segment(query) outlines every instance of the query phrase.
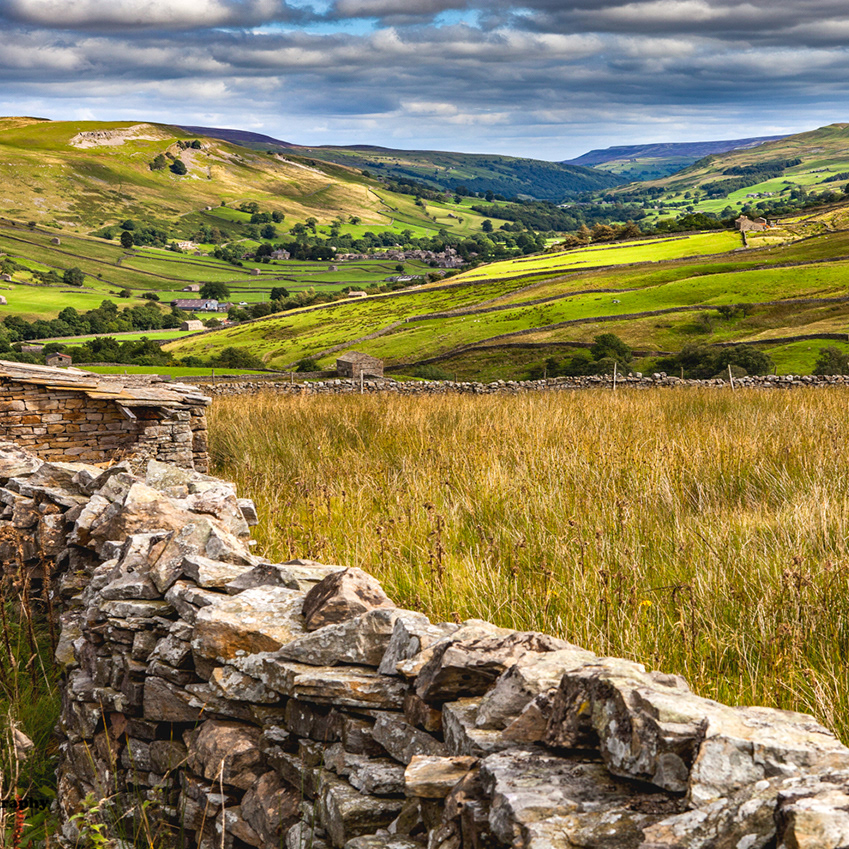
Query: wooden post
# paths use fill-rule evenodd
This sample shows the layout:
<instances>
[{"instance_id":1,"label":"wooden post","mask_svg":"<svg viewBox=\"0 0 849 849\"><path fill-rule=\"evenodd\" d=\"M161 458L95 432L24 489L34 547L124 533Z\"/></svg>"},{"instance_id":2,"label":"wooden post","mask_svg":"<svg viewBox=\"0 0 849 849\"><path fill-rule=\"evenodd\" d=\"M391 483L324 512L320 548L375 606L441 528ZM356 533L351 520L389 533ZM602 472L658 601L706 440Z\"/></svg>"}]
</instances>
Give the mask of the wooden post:
<instances>
[{"instance_id":1,"label":"wooden post","mask_svg":"<svg viewBox=\"0 0 849 849\"><path fill-rule=\"evenodd\" d=\"M290 371L290 384L294 384L294 371Z\"/></svg>"},{"instance_id":2,"label":"wooden post","mask_svg":"<svg viewBox=\"0 0 849 849\"><path fill-rule=\"evenodd\" d=\"M617 379L617 368L618 364L617 361L614 361L613 384L613 391L617 390L616 389Z\"/></svg>"},{"instance_id":3,"label":"wooden post","mask_svg":"<svg viewBox=\"0 0 849 849\"><path fill-rule=\"evenodd\" d=\"M734 388L735 389L733 377L731 364L729 362L728 368L728 372L730 385L733 391Z\"/></svg>"},{"instance_id":4,"label":"wooden post","mask_svg":"<svg viewBox=\"0 0 849 849\"><path fill-rule=\"evenodd\" d=\"M212 379L213 385L216 385L215 371L213 367L212 369Z\"/></svg>"},{"instance_id":5,"label":"wooden post","mask_svg":"<svg viewBox=\"0 0 849 849\"><path fill-rule=\"evenodd\" d=\"M364 380L363 373L361 370L360 377L360 393L362 394L364 391Z\"/></svg>"}]
</instances>

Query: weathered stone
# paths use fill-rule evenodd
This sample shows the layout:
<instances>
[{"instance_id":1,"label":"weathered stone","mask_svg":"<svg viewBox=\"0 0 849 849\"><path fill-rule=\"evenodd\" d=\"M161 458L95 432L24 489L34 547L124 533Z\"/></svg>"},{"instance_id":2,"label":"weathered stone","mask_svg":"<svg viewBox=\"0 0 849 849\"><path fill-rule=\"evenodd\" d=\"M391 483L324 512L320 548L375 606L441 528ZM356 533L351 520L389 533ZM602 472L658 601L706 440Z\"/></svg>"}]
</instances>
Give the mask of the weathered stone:
<instances>
[{"instance_id":1,"label":"weathered stone","mask_svg":"<svg viewBox=\"0 0 849 849\"><path fill-rule=\"evenodd\" d=\"M335 572L343 571L344 567L340 566L319 564L312 561L297 560L281 564L260 563L233 580L225 587L228 593L235 594L259 586L281 586L306 593L327 576Z\"/></svg>"},{"instance_id":2,"label":"weathered stone","mask_svg":"<svg viewBox=\"0 0 849 849\"><path fill-rule=\"evenodd\" d=\"M281 656L298 662L321 666L335 665L345 663L378 667L386 650L397 618L428 621L421 614L392 608L377 608L338 624L324 626L284 646L280 651Z\"/></svg>"},{"instance_id":3,"label":"weathered stone","mask_svg":"<svg viewBox=\"0 0 849 849\"><path fill-rule=\"evenodd\" d=\"M691 770L688 796L691 803L698 807L765 778L776 776L799 776L806 771L849 770L849 750L830 732L809 715L760 707L732 708L705 700L709 709L705 711L704 736Z\"/></svg>"},{"instance_id":4,"label":"weathered stone","mask_svg":"<svg viewBox=\"0 0 849 849\"><path fill-rule=\"evenodd\" d=\"M187 766L209 781L219 781L243 789L247 789L257 780L257 773L262 771L261 765L262 757L259 750L260 734L258 729L237 723L217 720L208 720L201 725L188 754Z\"/></svg>"},{"instance_id":5,"label":"weathered stone","mask_svg":"<svg viewBox=\"0 0 849 849\"><path fill-rule=\"evenodd\" d=\"M379 667L381 674L398 675L398 664L420 655L426 649L438 641L460 630L460 625L452 623L432 624L425 616L421 616L401 618L395 621L391 637ZM423 657L422 664L427 661Z\"/></svg>"},{"instance_id":6,"label":"weathered stone","mask_svg":"<svg viewBox=\"0 0 849 849\"><path fill-rule=\"evenodd\" d=\"M339 623L376 608L391 608L396 607L385 593L377 580L358 568L351 568L330 574L309 591L304 599L302 610L307 630L312 631L327 625Z\"/></svg>"},{"instance_id":7,"label":"weathered stone","mask_svg":"<svg viewBox=\"0 0 849 849\"><path fill-rule=\"evenodd\" d=\"M301 700L350 707L374 708L382 710L390 710L402 707L406 687L401 682L378 675L374 670L364 667L315 667L283 660L273 656L265 656L263 664L264 674L263 679L269 687L283 695Z\"/></svg>"},{"instance_id":8,"label":"weathered stone","mask_svg":"<svg viewBox=\"0 0 849 849\"><path fill-rule=\"evenodd\" d=\"M238 720L245 723L251 723L253 716L250 705L244 701L227 699L221 696L217 688L206 682L186 684L185 689L190 695L189 705L201 710L203 716L229 720Z\"/></svg>"},{"instance_id":9,"label":"weathered stone","mask_svg":"<svg viewBox=\"0 0 849 849\"><path fill-rule=\"evenodd\" d=\"M421 844L403 835L392 834L388 835L365 835L349 840L345 845L344 849L421 849Z\"/></svg>"},{"instance_id":10,"label":"weathered stone","mask_svg":"<svg viewBox=\"0 0 849 849\"><path fill-rule=\"evenodd\" d=\"M303 602L303 594L277 587L247 590L236 596L221 596L198 612L195 627L195 633L192 643L193 649L200 657L230 659L240 652L251 653L273 651L304 634L304 627L300 609Z\"/></svg>"},{"instance_id":11,"label":"weathered stone","mask_svg":"<svg viewBox=\"0 0 849 849\"><path fill-rule=\"evenodd\" d=\"M504 728L515 719L533 698L543 692L558 687L565 673L574 671L598 659L593 653L576 647L539 654L531 653L521 657L498 678L495 685L482 699L476 722L481 728Z\"/></svg>"},{"instance_id":12,"label":"weathered stone","mask_svg":"<svg viewBox=\"0 0 849 849\"><path fill-rule=\"evenodd\" d=\"M199 588L192 582L183 581L177 581L165 592L165 600L172 604L182 618L191 624L195 623L198 611L202 608L217 602L222 597L217 593Z\"/></svg>"},{"instance_id":13,"label":"weathered stone","mask_svg":"<svg viewBox=\"0 0 849 849\"><path fill-rule=\"evenodd\" d=\"M405 717L410 724L423 729L428 732L441 732L443 727L442 718L442 710L425 703L416 693L409 693L405 696L404 709Z\"/></svg>"},{"instance_id":14,"label":"weathered stone","mask_svg":"<svg viewBox=\"0 0 849 849\"><path fill-rule=\"evenodd\" d=\"M299 818L298 804L300 800L299 794L281 782L274 772L269 771L262 775L256 783L246 791L241 803L242 816L261 838L264 846L279 846L283 836L287 831Z\"/></svg>"},{"instance_id":15,"label":"weathered stone","mask_svg":"<svg viewBox=\"0 0 849 849\"><path fill-rule=\"evenodd\" d=\"M321 778L319 796L320 821L327 832L334 847L341 849L350 839L386 826L392 821L402 807L402 801L365 795L359 792L348 783L326 771Z\"/></svg>"},{"instance_id":16,"label":"weathered stone","mask_svg":"<svg viewBox=\"0 0 849 849\"><path fill-rule=\"evenodd\" d=\"M777 844L780 849L841 849L849 845L849 774L828 772L820 776L808 776L784 782L778 794L775 821L777 825Z\"/></svg>"},{"instance_id":17,"label":"weathered stone","mask_svg":"<svg viewBox=\"0 0 849 849\"><path fill-rule=\"evenodd\" d=\"M361 758L359 762L352 766L348 775L348 780L351 785L363 793L380 796L393 795L401 795L404 791L404 767L388 759L375 759Z\"/></svg>"},{"instance_id":18,"label":"weathered stone","mask_svg":"<svg viewBox=\"0 0 849 849\"><path fill-rule=\"evenodd\" d=\"M374 757L383 757L387 752L373 737L374 722L345 714L337 714L339 731L343 746L347 752Z\"/></svg>"},{"instance_id":19,"label":"weathered stone","mask_svg":"<svg viewBox=\"0 0 849 849\"><path fill-rule=\"evenodd\" d=\"M338 713L328 708L301 701L295 698L290 698L287 702L285 708L285 722L287 730L297 737L308 738L328 744L339 740L341 736L341 730Z\"/></svg>"},{"instance_id":20,"label":"weathered stone","mask_svg":"<svg viewBox=\"0 0 849 849\"><path fill-rule=\"evenodd\" d=\"M324 834L323 830L317 829L316 825L303 821L296 824L289 829L286 836L286 849L329 849L329 845L325 840L318 836L318 832Z\"/></svg>"},{"instance_id":21,"label":"weathered stone","mask_svg":"<svg viewBox=\"0 0 849 849\"><path fill-rule=\"evenodd\" d=\"M255 504L250 498L238 498L237 502L243 517L248 526L251 527L258 525L259 521Z\"/></svg>"},{"instance_id":22,"label":"weathered stone","mask_svg":"<svg viewBox=\"0 0 849 849\"><path fill-rule=\"evenodd\" d=\"M230 581L247 571L250 568L243 565L212 560L197 554L189 554L182 559L181 572L196 582L198 586L209 589L224 589Z\"/></svg>"},{"instance_id":23,"label":"weathered stone","mask_svg":"<svg viewBox=\"0 0 849 849\"><path fill-rule=\"evenodd\" d=\"M32 475L45 463L41 459L12 442L0 442L0 480L6 481L11 478L22 478Z\"/></svg>"},{"instance_id":24,"label":"weathered stone","mask_svg":"<svg viewBox=\"0 0 849 849\"><path fill-rule=\"evenodd\" d=\"M174 608L169 602L161 600L131 599L103 601L100 609L104 615L118 619L127 619L133 617L144 619L152 619L156 617L166 617L174 613Z\"/></svg>"},{"instance_id":25,"label":"weathered stone","mask_svg":"<svg viewBox=\"0 0 849 849\"><path fill-rule=\"evenodd\" d=\"M146 679L144 685L143 708L145 719L149 720L169 722L193 722L200 718L201 710L190 706L191 695L180 688L162 679L151 676Z\"/></svg>"},{"instance_id":26,"label":"weathered stone","mask_svg":"<svg viewBox=\"0 0 849 849\"><path fill-rule=\"evenodd\" d=\"M202 492L190 494L174 503L192 512L212 515L231 533L238 537L247 537L249 533L249 527L244 517L238 500L235 495L231 486L223 484L218 484L210 487Z\"/></svg>"},{"instance_id":27,"label":"weathered stone","mask_svg":"<svg viewBox=\"0 0 849 849\"><path fill-rule=\"evenodd\" d=\"M262 681L247 675L230 666L224 666L213 669L209 682L224 698L262 704L272 704L280 701L280 695L267 687Z\"/></svg>"},{"instance_id":28,"label":"weathered stone","mask_svg":"<svg viewBox=\"0 0 849 849\"><path fill-rule=\"evenodd\" d=\"M723 799L718 799L697 809L687 811L667 817L645 828L643 848L648 849L731 849L763 849L774 844L776 832L775 817L776 801L780 779L760 781Z\"/></svg>"},{"instance_id":29,"label":"weathered stone","mask_svg":"<svg viewBox=\"0 0 849 849\"><path fill-rule=\"evenodd\" d=\"M481 762L481 783L492 801L490 820L493 832L502 843L536 849L553 846L604 847L608 849L636 849L641 845L644 829L667 816L680 812L683 805L680 799L661 793L651 794L632 784L612 777L601 763L573 758L559 758L540 749L526 749L493 754Z\"/></svg>"},{"instance_id":30,"label":"weathered stone","mask_svg":"<svg viewBox=\"0 0 849 849\"><path fill-rule=\"evenodd\" d=\"M415 756L427 755L432 756L443 756L447 754L444 744L425 732L390 716L380 716L376 721L372 732L375 740L396 760L404 764L409 764Z\"/></svg>"},{"instance_id":31,"label":"weathered stone","mask_svg":"<svg viewBox=\"0 0 849 849\"><path fill-rule=\"evenodd\" d=\"M460 696L482 695L507 668L528 653L549 652L565 649L575 649L569 643L535 632L514 632L502 637L486 637L471 641L451 639L437 645L431 658L423 668L416 679L416 692L426 702L441 702L453 700Z\"/></svg>"},{"instance_id":32,"label":"weathered stone","mask_svg":"<svg viewBox=\"0 0 849 849\"><path fill-rule=\"evenodd\" d=\"M689 773L706 723L706 717L716 703L693 696L678 677L646 672L642 665L614 658L604 658L564 675L553 701L553 708L544 740L546 744L560 747L599 749L609 769L616 775L648 781L675 793L687 790Z\"/></svg>"},{"instance_id":33,"label":"weathered stone","mask_svg":"<svg viewBox=\"0 0 849 849\"><path fill-rule=\"evenodd\" d=\"M186 664L191 658L191 644L185 640L177 639L174 635L170 634L156 643L155 647L150 654L148 659L152 661L158 660L175 668L179 668Z\"/></svg>"},{"instance_id":34,"label":"weathered stone","mask_svg":"<svg viewBox=\"0 0 849 849\"><path fill-rule=\"evenodd\" d=\"M149 772L153 769L150 754L150 744L133 738L127 738L126 744L121 753L121 762L123 767L133 775Z\"/></svg>"},{"instance_id":35,"label":"weathered stone","mask_svg":"<svg viewBox=\"0 0 849 849\"><path fill-rule=\"evenodd\" d=\"M479 759L472 757L450 757L416 756L409 762L404 775L406 795L437 799L445 798L459 781L478 765Z\"/></svg>"},{"instance_id":36,"label":"weathered stone","mask_svg":"<svg viewBox=\"0 0 849 849\"><path fill-rule=\"evenodd\" d=\"M228 849L234 845L234 838L259 849L266 845L262 838L244 819L241 807L237 805L219 810L215 818L215 826L216 832L215 845L216 849Z\"/></svg>"},{"instance_id":37,"label":"weathered stone","mask_svg":"<svg viewBox=\"0 0 849 849\"><path fill-rule=\"evenodd\" d=\"M449 754L455 756L468 756L481 757L511 747L512 743L506 740L498 730L476 728L476 719L481 698L466 698L444 704L442 708L443 716L443 729L445 744Z\"/></svg>"},{"instance_id":38,"label":"weathered stone","mask_svg":"<svg viewBox=\"0 0 849 849\"><path fill-rule=\"evenodd\" d=\"M522 711L504 730L502 734L505 739L515 743L535 743L543 741L546 735L548 726L553 710L553 704L558 689L552 689L546 692L541 693L529 702Z\"/></svg>"},{"instance_id":39,"label":"weathered stone","mask_svg":"<svg viewBox=\"0 0 849 849\"><path fill-rule=\"evenodd\" d=\"M152 770L158 774L165 775L183 766L187 758L187 747L182 743L175 740L154 740L150 742L149 751Z\"/></svg>"}]
</instances>

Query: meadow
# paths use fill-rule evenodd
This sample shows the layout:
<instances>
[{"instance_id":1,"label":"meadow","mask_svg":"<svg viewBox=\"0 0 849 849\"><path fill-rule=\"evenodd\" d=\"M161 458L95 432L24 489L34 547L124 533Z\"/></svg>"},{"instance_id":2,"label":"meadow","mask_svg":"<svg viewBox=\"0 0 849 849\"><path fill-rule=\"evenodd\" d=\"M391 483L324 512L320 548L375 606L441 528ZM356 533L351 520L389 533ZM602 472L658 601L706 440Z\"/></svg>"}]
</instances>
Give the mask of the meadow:
<instances>
[{"instance_id":1,"label":"meadow","mask_svg":"<svg viewBox=\"0 0 849 849\"><path fill-rule=\"evenodd\" d=\"M849 435L845 390L743 391L696 389L673 391L593 391L515 396L351 397L281 398L271 395L216 398L209 417L215 473L237 482L241 493L256 500L261 520L257 532L261 553L276 562L299 556L364 568L378 577L399 605L420 609L439 621L482 617L507 627L547 631L605 655L624 656L686 677L698 693L732 703L769 705L812 713L849 742L849 479L844 454Z\"/></svg>"}]
</instances>

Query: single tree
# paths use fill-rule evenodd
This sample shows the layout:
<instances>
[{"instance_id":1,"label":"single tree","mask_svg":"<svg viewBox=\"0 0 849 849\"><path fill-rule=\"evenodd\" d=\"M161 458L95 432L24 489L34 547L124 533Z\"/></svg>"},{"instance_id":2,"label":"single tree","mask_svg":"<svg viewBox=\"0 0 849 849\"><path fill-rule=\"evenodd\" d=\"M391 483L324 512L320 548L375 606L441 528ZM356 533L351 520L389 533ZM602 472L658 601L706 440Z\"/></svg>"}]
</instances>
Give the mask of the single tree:
<instances>
[{"instance_id":1,"label":"single tree","mask_svg":"<svg viewBox=\"0 0 849 849\"><path fill-rule=\"evenodd\" d=\"M174 174L179 175L185 175L188 171L187 167L183 161L179 159L175 159L173 163L171 164L170 169Z\"/></svg>"},{"instance_id":2,"label":"single tree","mask_svg":"<svg viewBox=\"0 0 849 849\"><path fill-rule=\"evenodd\" d=\"M217 281L204 283L200 290L200 296L205 299L224 300L230 296L230 290L223 282Z\"/></svg>"},{"instance_id":3,"label":"single tree","mask_svg":"<svg viewBox=\"0 0 849 849\"><path fill-rule=\"evenodd\" d=\"M121 244L124 249L131 249L134 245L134 239L132 233L126 230L121 232L120 241Z\"/></svg>"},{"instance_id":4,"label":"single tree","mask_svg":"<svg viewBox=\"0 0 849 849\"><path fill-rule=\"evenodd\" d=\"M64 271L62 279L64 284L76 287L82 287L85 277L84 271L77 267L73 267Z\"/></svg>"}]
</instances>

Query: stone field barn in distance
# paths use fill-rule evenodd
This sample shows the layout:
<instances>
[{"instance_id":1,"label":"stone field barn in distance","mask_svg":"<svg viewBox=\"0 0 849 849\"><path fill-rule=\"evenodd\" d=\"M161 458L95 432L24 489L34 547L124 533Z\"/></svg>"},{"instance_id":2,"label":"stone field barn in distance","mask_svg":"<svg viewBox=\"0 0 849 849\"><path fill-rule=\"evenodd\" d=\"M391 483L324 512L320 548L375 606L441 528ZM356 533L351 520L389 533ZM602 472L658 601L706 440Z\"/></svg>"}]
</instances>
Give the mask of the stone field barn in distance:
<instances>
[{"instance_id":1,"label":"stone field barn in distance","mask_svg":"<svg viewBox=\"0 0 849 849\"><path fill-rule=\"evenodd\" d=\"M336 360L337 374L341 377L356 378L365 377L384 377L384 366L382 360L364 353L352 351L342 355Z\"/></svg>"},{"instance_id":2,"label":"stone field barn in distance","mask_svg":"<svg viewBox=\"0 0 849 849\"><path fill-rule=\"evenodd\" d=\"M96 463L112 461L121 451L136 454L205 472L208 468L206 409L211 400L192 387L174 383L165 389L150 385L126 386L121 381L82 371L0 361L0 439L10 439L36 453L43 459Z\"/></svg>"}]
</instances>

